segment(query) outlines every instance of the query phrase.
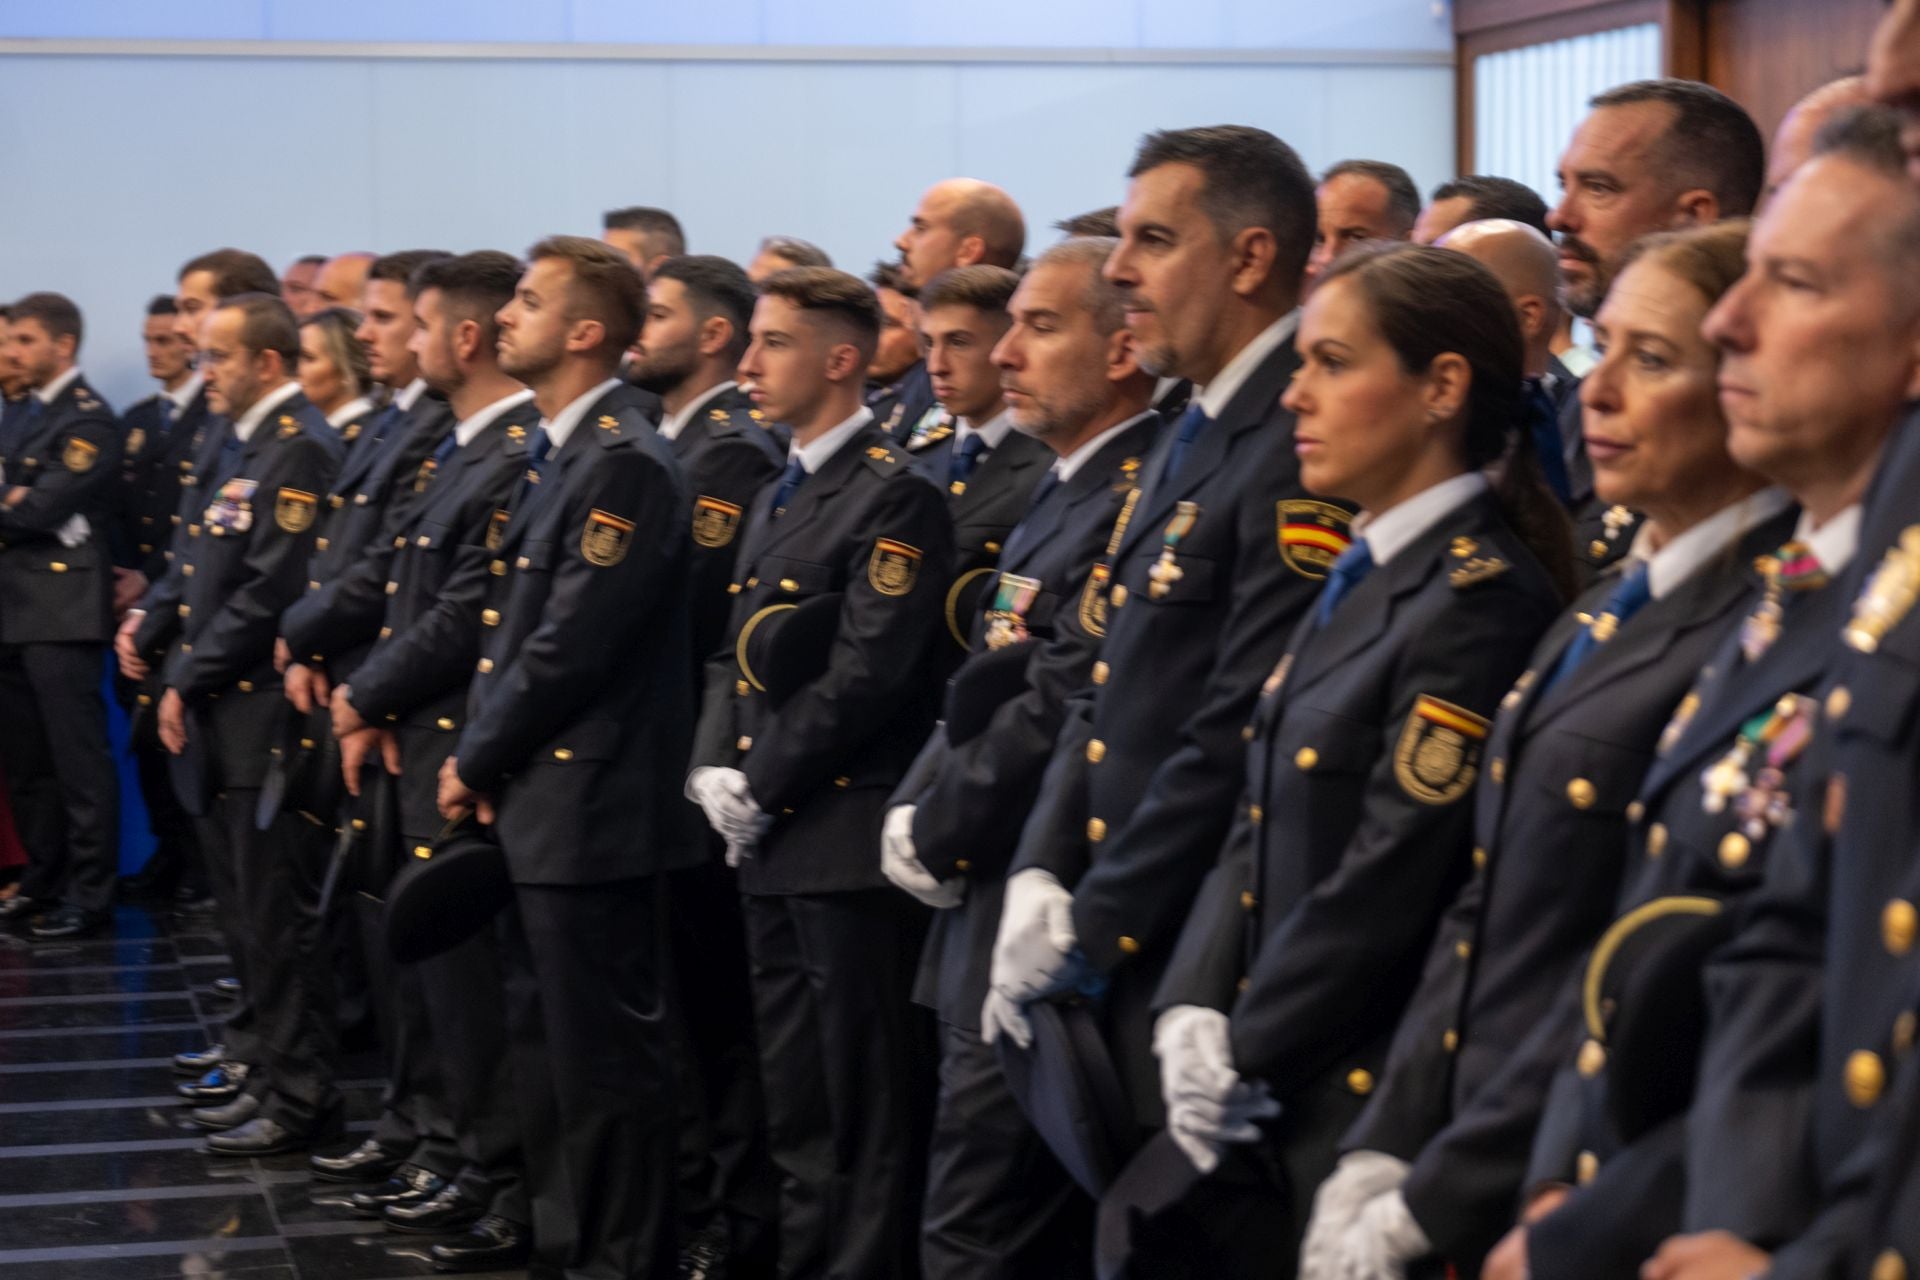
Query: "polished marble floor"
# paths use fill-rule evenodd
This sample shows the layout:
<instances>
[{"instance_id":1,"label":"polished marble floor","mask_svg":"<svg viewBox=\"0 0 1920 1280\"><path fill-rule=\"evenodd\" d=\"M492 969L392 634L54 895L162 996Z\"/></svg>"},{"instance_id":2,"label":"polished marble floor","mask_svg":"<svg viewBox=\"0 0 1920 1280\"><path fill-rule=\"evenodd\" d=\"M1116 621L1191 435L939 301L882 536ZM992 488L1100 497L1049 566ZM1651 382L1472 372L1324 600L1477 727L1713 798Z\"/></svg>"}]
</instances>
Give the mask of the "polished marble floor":
<instances>
[{"instance_id":1,"label":"polished marble floor","mask_svg":"<svg viewBox=\"0 0 1920 1280\"><path fill-rule=\"evenodd\" d=\"M0 1280L222 1280L379 1280L433 1274L424 1252L431 1239L397 1237L345 1212L343 1190L309 1182L303 1155L243 1161L208 1158L174 1094L170 1055L208 1044L224 1003L207 985L230 970L207 921L123 905L116 913L112 936L71 944L36 944L0 929ZM372 1127L380 1085L371 1056L342 1063L351 1137ZM517 1273L491 1273L490 1280L521 1280Z\"/></svg>"}]
</instances>

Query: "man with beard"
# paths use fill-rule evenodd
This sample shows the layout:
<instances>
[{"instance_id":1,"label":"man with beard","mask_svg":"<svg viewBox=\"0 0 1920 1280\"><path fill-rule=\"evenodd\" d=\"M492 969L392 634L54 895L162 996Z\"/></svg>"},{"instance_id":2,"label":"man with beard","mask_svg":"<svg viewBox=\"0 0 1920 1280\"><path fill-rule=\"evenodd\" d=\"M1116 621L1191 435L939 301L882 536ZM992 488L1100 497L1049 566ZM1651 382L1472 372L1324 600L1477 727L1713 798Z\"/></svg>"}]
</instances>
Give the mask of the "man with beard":
<instances>
[{"instance_id":1,"label":"man with beard","mask_svg":"<svg viewBox=\"0 0 1920 1280\"><path fill-rule=\"evenodd\" d=\"M734 873L723 863L721 843L704 829L696 836L703 860L668 875L675 1031L685 1042L675 1061L681 1066L683 1255L695 1275L716 1274L723 1258L740 1268L771 1245L774 1188L767 1156L741 912ZM724 643L743 518L755 495L779 475L782 449L766 416L735 383L735 370L747 346L756 290L737 264L714 256L683 256L660 263L648 283L648 317L627 374L632 383L660 396L665 413L658 432L669 441L693 495L688 593L693 642L693 688L700 689L704 662Z\"/></svg>"}]
</instances>

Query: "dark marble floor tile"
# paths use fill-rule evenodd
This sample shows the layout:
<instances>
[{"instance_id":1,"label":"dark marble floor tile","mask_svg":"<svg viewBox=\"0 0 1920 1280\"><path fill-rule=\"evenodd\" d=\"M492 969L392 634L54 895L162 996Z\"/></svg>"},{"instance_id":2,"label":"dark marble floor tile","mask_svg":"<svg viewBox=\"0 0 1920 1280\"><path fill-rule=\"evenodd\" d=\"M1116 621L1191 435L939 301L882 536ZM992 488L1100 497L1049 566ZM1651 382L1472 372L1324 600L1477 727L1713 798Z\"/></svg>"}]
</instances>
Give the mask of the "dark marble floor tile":
<instances>
[{"instance_id":1,"label":"dark marble floor tile","mask_svg":"<svg viewBox=\"0 0 1920 1280\"><path fill-rule=\"evenodd\" d=\"M42 1260L8 1265L5 1253L0 1251L0 1280L324 1280L319 1277L299 1277L286 1260L286 1251L278 1246L234 1249L216 1242L172 1253L131 1256L75 1258L63 1261Z\"/></svg>"},{"instance_id":2,"label":"dark marble floor tile","mask_svg":"<svg viewBox=\"0 0 1920 1280\"><path fill-rule=\"evenodd\" d=\"M224 1169L197 1150L196 1148L163 1150L99 1151L0 1158L0 1194L13 1195L128 1188L142 1186L199 1184L231 1180L238 1186L249 1182L249 1168Z\"/></svg>"},{"instance_id":3,"label":"dark marble floor tile","mask_svg":"<svg viewBox=\"0 0 1920 1280\"><path fill-rule=\"evenodd\" d=\"M42 1030L180 1023L195 1020L198 1015L192 1000L183 996L170 995L152 998L111 1000L94 1003L31 1003L0 1006L0 1033L16 1030Z\"/></svg>"},{"instance_id":4,"label":"dark marble floor tile","mask_svg":"<svg viewBox=\"0 0 1920 1280\"><path fill-rule=\"evenodd\" d=\"M180 1079L167 1065L89 1069L60 1068L56 1063L55 1069L45 1071L9 1072L0 1077L0 1103L7 1105L91 1099L104 1100L170 1095ZM22 1142L12 1135L12 1125L0 1120L0 1144Z\"/></svg>"},{"instance_id":5,"label":"dark marble floor tile","mask_svg":"<svg viewBox=\"0 0 1920 1280\"><path fill-rule=\"evenodd\" d=\"M185 994L188 989L187 977L178 966L81 966L70 969L28 969L0 977L0 999L39 999L47 997L153 993Z\"/></svg>"},{"instance_id":6,"label":"dark marble floor tile","mask_svg":"<svg viewBox=\"0 0 1920 1280\"><path fill-rule=\"evenodd\" d=\"M213 957L226 955L227 949L225 939L213 934L188 934L175 936L171 943L177 950L178 955L185 961L197 957Z\"/></svg>"},{"instance_id":7,"label":"dark marble floor tile","mask_svg":"<svg viewBox=\"0 0 1920 1280\"><path fill-rule=\"evenodd\" d=\"M0 1036L0 1066L133 1059L168 1058L181 1051L203 1049L207 1042L206 1033L198 1023L162 1030L128 1028L118 1034L53 1034L11 1038ZM0 1084L0 1092L11 1098L12 1084Z\"/></svg>"},{"instance_id":8,"label":"dark marble floor tile","mask_svg":"<svg viewBox=\"0 0 1920 1280\"><path fill-rule=\"evenodd\" d=\"M272 1236L276 1230L265 1198L252 1183L237 1183L231 1195L185 1199L118 1200L51 1207L0 1208L0 1237L10 1249L66 1248L150 1242Z\"/></svg>"},{"instance_id":9,"label":"dark marble floor tile","mask_svg":"<svg viewBox=\"0 0 1920 1280\"><path fill-rule=\"evenodd\" d=\"M299 1275L327 1280L378 1280L434 1274L427 1251L434 1239L430 1237L407 1237L377 1229L354 1233L288 1237L287 1246Z\"/></svg>"},{"instance_id":10,"label":"dark marble floor tile","mask_svg":"<svg viewBox=\"0 0 1920 1280\"><path fill-rule=\"evenodd\" d=\"M324 1222L362 1222L365 1230L372 1231L378 1227L378 1223L356 1218L347 1208L347 1202L355 1191L363 1188L351 1185L304 1181L267 1184L264 1189L273 1207L276 1219L284 1225Z\"/></svg>"},{"instance_id":11,"label":"dark marble floor tile","mask_svg":"<svg viewBox=\"0 0 1920 1280\"><path fill-rule=\"evenodd\" d=\"M164 1098L141 1107L122 1106L103 1110L40 1111L0 1116L0 1138L10 1145L47 1145L74 1142L99 1143L196 1136L203 1132L187 1120L188 1107Z\"/></svg>"},{"instance_id":12,"label":"dark marble floor tile","mask_svg":"<svg viewBox=\"0 0 1920 1280\"><path fill-rule=\"evenodd\" d=\"M172 942L162 939L135 940L101 939L69 944L36 944L12 934L0 933L0 973L16 969L70 967L84 965L170 965L179 962L179 953Z\"/></svg>"}]
</instances>

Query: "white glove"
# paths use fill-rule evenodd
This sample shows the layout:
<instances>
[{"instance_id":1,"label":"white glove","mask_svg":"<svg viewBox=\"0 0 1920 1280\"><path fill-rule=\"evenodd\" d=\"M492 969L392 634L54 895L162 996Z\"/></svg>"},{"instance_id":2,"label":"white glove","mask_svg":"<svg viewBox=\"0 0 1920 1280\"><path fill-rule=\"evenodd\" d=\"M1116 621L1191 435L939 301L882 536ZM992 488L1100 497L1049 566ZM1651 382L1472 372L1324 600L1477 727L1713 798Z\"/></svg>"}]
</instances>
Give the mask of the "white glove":
<instances>
[{"instance_id":1,"label":"white glove","mask_svg":"<svg viewBox=\"0 0 1920 1280\"><path fill-rule=\"evenodd\" d=\"M1333 1173L1318 1187L1303 1244L1299 1280L1333 1280L1339 1240L1370 1200L1400 1187L1409 1173L1409 1164L1385 1153L1361 1150L1344 1155Z\"/></svg>"},{"instance_id":2,"label":"white glove","mask_svg":"<svg viewBox=\"0 0 1920 1280\"><path fill-rule=\"evenodd\" d=\"M75 514L66 521L57 532L57 538L63 547L70 550L86 543L91 538L91 525L83 514Z\"/></svg>"},{"instance_id":3,"label":"white glove","mask_svg":"<svg viewBox=\"0 0 1920 1280\"><path fill-rule=\"evenodd\" d=\"M1002 916L994 947L991 970L991 986L1010 999L1022 1003L1072 987L1083 962L1075 955L1077 940L1072 921L1072 896L1050 872L1039 868L1029 868L1015 873L1007 882Z\"/></svg>"},{"instance_id":4,"label":"white glove","mask_svg":"<svg viewBox=\"0 0 1920 1280\"><path fill-rule=\"evenodd\" d=\"M1262 1081L1244 1082L1232 1065L1227 1015L1215 1009L1189 1005L1173 1007L1160 1015L1155 1024L1154 1051L1161 1063L1162 1091L1167 1110L1169 1135L1201 1173L1210 1173L1217 1167L1223 1145L1257 1141L1261 1133L1255 1121L1277 1115L1280 1109Z\"/></svg>"},{"instance_id":5,"label":"white glove","mask_svg":"<svg viewBox=\"0 0 1920 1280\"><path fill-rule=\"evenodd\" d=\"M957 877L944 881L936 879L917 858L912 836L912 827L916 806L900 805L889 809L883 823L881 838L881 871L891 883L934 909L949 909L959 906L964 899L966 888L965 877Z\"/></svg>"},{"instance_id":6,"label":"white glove","mask_svg":"<svg viewBox=\"0 0 1920 1280\"><path fill-rule=\"evenodd\" d=\"M1404 1280L1408 1263L1431 1252L1431 1242L1412 1215L1400 1190L1395 1189L1370 1199L1336 1244L1337 1257L1332 1274L1334 1280Z\"/></svg>"},{"instance_id":7,"label":"white glove","mask_svg":"<svg viewBox=\"0 0 1920 1280\"><path fill-rule=\"evenodd\" d=\"M1001 1034L1005 1034L1022 1049L1031 1049L1032 1033L1030 1021L1021 1006L996 990L990 989L981 1010L982 1035L983 1043L993 1045Z\"/></svg>"},{"instance_id":8,"label":"white glove","mask_svg":"<svg viewBox=\"0 0 1920 1280\"><path fill-rule=\"evenodd\" d=\"M705 766L694 770L689 776L686 786L686 795L700 805L713 829L725 838L729 846L739 845L751 849L771 824L771 819L764 815L753 798L745 775L738 769Z\"/></svg>"}]
</instances>

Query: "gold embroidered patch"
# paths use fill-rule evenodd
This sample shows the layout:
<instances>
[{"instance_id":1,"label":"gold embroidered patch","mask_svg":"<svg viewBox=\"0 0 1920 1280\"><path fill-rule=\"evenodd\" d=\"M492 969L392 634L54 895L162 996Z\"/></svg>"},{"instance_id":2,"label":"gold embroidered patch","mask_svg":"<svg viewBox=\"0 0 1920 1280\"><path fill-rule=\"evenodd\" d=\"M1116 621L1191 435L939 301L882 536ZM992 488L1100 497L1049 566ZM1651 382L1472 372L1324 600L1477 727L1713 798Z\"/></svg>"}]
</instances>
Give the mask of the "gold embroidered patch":
<instances>
[{"instance_id":1,"label":"gold embroidered patch","mask_svg":"<svg viewBox=\"0 0 1920 1280\"><path fill-rule=\"evenodd\" d=\"M1844 774L1835 773L1830 776L1827 785L1823 810L1823 826L1829 837L1837 836L1844 822L1847 805L1847 780Z\"/></svg>"},{"instance_id":2,"label":"gold embroidered patch","mask_svg":"<svg viewBox=\"0 0 1920 1280\"><path fill-rule=\"evenodd\" d=\"M499 550L504 541L504 536L510 517L510 512L505 509L496 509L490 517L484 536L485 549L491 552Z\"/></svg>"},{"instance_id":3,"label":"gold embroidered patch","mask_svg":"<svg viewBox=\"0 0 1920 1280\"><path fill-rule=\"evenodd\" d=\"M1107 564L1095 564L1091 571L1080 600L1079 617L1082 626L1092 635L1105 637L1108 614L1108 594L1111 572Z\"/></svg>"},{"instance_id":4,"label":"gold embroidered patch","mask_svg":"<svg viewBox=\"0 0 1920 1280\"><path fill-rule=\"evenodd\" d=\"M275 524L285 532L295 534L303 533L313 525L317 511L317 496L312 493L282 487L277 496L275 506Z\"/></svg>"},{"instance_id":5,"label":"gold embroidered patch","mask_svg":"<svg viewBox=\"0 0 1920 1280\"><path fill-rule=\"evenodd\" d=\"M697 545L712 548L724 547L734 540L743 514L740 506L707 496L698 496L692 515L692 538Z\"/></svg>"},{"instance_id":6,"label":"gold embroidered patch","mask_svg":"<svg viewBox=\"0 0 1920 1280\"><path fill-rule=\"evenodd\" d=\"M131 457L140 453L144 446L146 435L144 429L136 427L129 430L125 442L124 451L126 456Z\"/></svg>"},{"instance_id":7,"label":"gold embroidered patch","mask_svg":"<svg viewBox=\"0 0 1920 1280\"><path fill-rule=\"evenodd\" d=\"M877 540L869 561L868 576L870 585L883 595L903 596L911 592L916 584L922 557L921 550L904 543L884 538Z\"/></svg>"},{"instance_id":8,"label":"gold embroidered patch","mask_svg":"<svg viewBox=\"0 0 1920 1280\"><path fill-rule=\"evenodd\" d=\"M1449 804L1466 795L1476 778L1480 744L1487 736L1490 721L1458 706L1423 694L1418 698L1406 722L1395 751L1395 775L1403 789L1418 802L1434 805Z\"/></svg>"},{"instance_id":9,"label":"gold embroidered patch","mask_svg":"<svg viewBox=\"0 0 1920 1280\"><path fill-rule=\"evenodd\" d=\"M96 463L100 452L99 446L76 436L70 437L63 452L62 461L67 470L74 473L85 473L91 470Z\"/></svg>"},{"instance_id":10,"label":"gold embroidered patch","mask_svg":"<svg viewBox=\"0 0 1920 1280\"><path fill-rule=\"evenodd\" d=\"M628 552L635 527L633 523L599 509L592 509L589 514L581 536L581 553L590 564L601 567L611 567L621 562Z\"/></svg>"},{"instance_id":11,"label":"gold embroidered patch","mask_svg":"<svg viewBox=\"0 0 1920 1280\"><path fill-rule=\"evenodd\" d=\"M1284 564L1298 574L1315 581L1326 578L1335 560L1351 545L1350 516L1344 509L1331 504L1310 500L1282 500L1277 505L1277 537L1279 551Z\"/></svg>"}]
</instances>

